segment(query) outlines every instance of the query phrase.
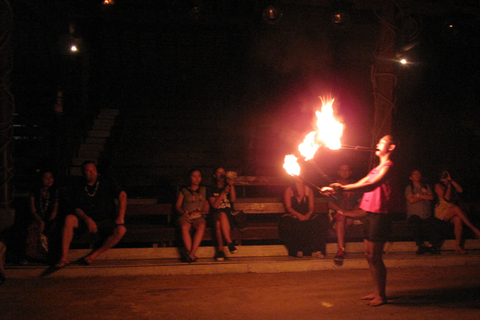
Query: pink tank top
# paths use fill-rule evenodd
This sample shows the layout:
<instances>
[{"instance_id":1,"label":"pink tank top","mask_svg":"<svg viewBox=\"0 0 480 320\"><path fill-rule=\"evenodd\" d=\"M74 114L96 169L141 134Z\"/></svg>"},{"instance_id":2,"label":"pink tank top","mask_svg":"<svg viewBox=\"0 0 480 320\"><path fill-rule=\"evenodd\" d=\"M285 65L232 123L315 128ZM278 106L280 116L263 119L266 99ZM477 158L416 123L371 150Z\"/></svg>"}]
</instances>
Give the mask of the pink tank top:
<instances>
[{"instance_id":1,"label":"pink tank top","mask_svg":"<svg viewBox=\"0 0 480 320\"><path fill-rule=\"evenodd\" d=\"M388 213L389 205L391 198L391 187L386 181L372 191L364 193L360 206L361 209L368 212L381 213ZM376 178L379 174L381 169L385 166L391 166L394 164L389 160L384 164L371 170L368 176L368 182L369 182Z\"/></svg>"}]
</instances>

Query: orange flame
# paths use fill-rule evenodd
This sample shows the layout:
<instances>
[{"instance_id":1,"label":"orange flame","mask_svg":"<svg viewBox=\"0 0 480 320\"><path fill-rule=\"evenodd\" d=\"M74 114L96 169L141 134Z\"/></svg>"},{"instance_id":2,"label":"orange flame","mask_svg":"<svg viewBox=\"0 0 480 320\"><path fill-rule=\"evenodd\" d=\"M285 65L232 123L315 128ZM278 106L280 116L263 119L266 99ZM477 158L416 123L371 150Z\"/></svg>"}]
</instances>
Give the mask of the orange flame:
<instances>
[{"instance_id":1,"label":"orange flame","mask_svg":"<svg viewBox=\"0 0 480 320\"><path fill-rule=\"evenodd\" d=\"M334 99L326 100L322 99L322 107L321 112L316 111L317 121L317 139L325 144L329 148L333 150L337 150L341 148L341 143L340 139L343 134L343 124L336 120L333 114L333 105Z\"/></svg>"},{"instance_id":2,"label":"orange flame","mask_svg":"<svg viewBox=\"0 0 480 320\"><path fill-rule=\"evenodd\" d=\"M333 105L334 99L325 99L321 97L322 105L321 111L316 111L317 121L316 120L317 130L311 132L306 135L303 142L298 145L298 149L300 153L306 160L310 160L314 158L316 152L321 145L324 145L333 150L341 149L341 143L340 139L343 134L343 124L334 118ZM288 174L300 176L300 167L297 161L297 157L293 155L285 155L284 167Z\"/></svg>"},{"instance_id":3,"label":"orange flame","mask_svg":"<svg viewBox=\"0 0 480 320\"><path fill-rule=\"evenodd\" d=\"M298 149L300 153L305 159L305 160L309 160L313 158L316 152L319 147L315 140L315 137L317 133L316 131L312 131L306 136L304 140L298 147Z\"/></svg>"},{"instance_id":4,"label":"orange flame","mask_svg":"<svg viewBox=\"0 0 480 320\"><path fill-rule=\"evenodd\" d=\"M299 176L300 174L300 167L297 161L297 157L296 157L293 155L286 155L285 158L283 167L284 167L287 173L293 176Z\"/></svg>"}]
</instances>

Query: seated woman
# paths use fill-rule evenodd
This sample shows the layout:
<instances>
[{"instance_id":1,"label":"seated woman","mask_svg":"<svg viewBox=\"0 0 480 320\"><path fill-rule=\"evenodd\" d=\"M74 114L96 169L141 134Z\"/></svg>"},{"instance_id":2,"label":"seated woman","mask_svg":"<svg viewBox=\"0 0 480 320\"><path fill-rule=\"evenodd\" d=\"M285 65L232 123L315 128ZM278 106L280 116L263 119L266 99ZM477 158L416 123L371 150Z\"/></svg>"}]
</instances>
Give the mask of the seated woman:
<instances>
[{"instance_id":1,"label":"seated woman","mask_svg":"<svg viewBox=\"0 0 480 320\"><path fill-rule=\"evenodd\" d=\"M461 246L461 240L463 228L463 223L473 231L477 238L480 238L480 230L478 229L471 223L466 215L459 206L455 205L454 200L456 192L462 193L463 191L462 187L455 181L451 177L449 171L444 171L441 175L440 182L435 185L435 191L438 198L438 202L435 208L435 217L441 220L449 222L454 225L455 243L455 251L464 255L466 252Z\"/></svg>"},{"instance_id":2,"label":"seated woman","mask_svg":"<svg viewBox=\"0 0 480 320\"><path fill-rule=\"evenodd\" d=\"M279 236L287 248L289 255L299 257L306 255L310 255L315 258L323 258L325 254L326 244L326 234L328 225L322 221L321 217L314 213L314 195L312 189L306 185L300 178L294 176L292 185L286 188L284 195L284 202L287 213L280 218L279 225Z\"/></svg>"},{"instance_id":3,"label":"seated woman","mask_svg":"<svg viewBox=\"0 0 480 320\"><path fill-rule=\"evenodd\" d=\"M417 169L410 172L410 181L405 190L405 194L407 206L407 220L409 224L411 224L414 230L414 239L418 248L416 254L422 254L429 252L435 254L439 253L441 239L437 230L436 223L437 220L433 215L431 203L434 197L431 187L423 181L421 172ZM430 245L424 243L428 240Z\"/></svg>"},{"instance_id":4,"label":"seated woman","mask_svg":"<svg viewBox=\"0 0 480 320\"><path fill-rule=\"evenodd\" d=\"M212 208L214 223L218 248L214 258L217 261L222 261L225 259L224 246L224 239L231 254L237 253L237 249L232 241L230 231L234 222L232 214L233 208L233 204L236 200L236 193L234 184L234 180L232 177L228 177L224 167L217 167L214 172L213 179L213 183L209 190L208 195L209 202Z\"/></svg>"},{"instance_id":5,"label":"seated woman","mask_svg":"<svg viewBox=\"0 0 480 320\"><path fill-rule=\"evenodd\" d=\"M51 171L45 171L40 174L39 183L31 193L29 198L30 202L29 204L31 217L32 220L27 229L26 258L20 263L25 264L29 261L39 261L46 262L48 250L48 243L47 239L52 235L55 229L55 220L58 210L58 190L54 184L54 177Z\"/></svg>"},{"instance_id":6,"label":"seated woman","mask_svg":"<svg viewBox=\"0 0 480 320\"><path fill-rule=\"evenodd\" d=\"M189 187L182 188L178 195L176 203L176 210L181 215L178 220L181 230L182 238L185 248L185 252L182 257L182 260L189 262L193 262L197 260L196 252L199 247L204 235L206 224L205 216L208 212L209 208L209 204L206 198L206 187L200 185L202 177L201 173L199 169L193 169L189 171L188 178L191 181ZM196 230L193 240L190 232L192 228Z\"/></svg>"}]
</instances>

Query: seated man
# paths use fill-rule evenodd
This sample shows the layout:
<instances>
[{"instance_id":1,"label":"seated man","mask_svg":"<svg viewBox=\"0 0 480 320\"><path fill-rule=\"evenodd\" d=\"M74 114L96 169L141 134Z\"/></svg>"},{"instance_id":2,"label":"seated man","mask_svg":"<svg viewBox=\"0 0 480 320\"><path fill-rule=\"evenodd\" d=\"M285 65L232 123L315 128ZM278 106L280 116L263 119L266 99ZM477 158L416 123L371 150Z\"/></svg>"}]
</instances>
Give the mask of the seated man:
<instances>
[{"instance_id":1,"label":"seated man","mask_svg":"<svg viewBox=\"0 0 480 320\"><path fill-rule=\"evenodd\" d=\"M83 262L89 265L102 253L111 248L119 242L126 232L124 224L124 218L126 210L127 200L127 195L114 181L98 174L96 165L92 161L87 161L82 164L82 171L84 178L84 182L73 188L72 200L73 202L74 214L69 214L65 219L65 223L62 236L62 255L60 260L56 265L57 268L62 268L69 264L68 254L70 245L74 234L74 228L84 232L88 232L101 237L101 245L83 258ZM118 197L118 208L114 202Z\"/></svg>"},{"instance_id":2,"label":"seated man","mask_svg":"<svg viewBox=\"0 0 480 320\"><path fill-rule=\"evenodd\" d=\"M363 210L359 209L359 204L362 197L362 193L352 192L344 192L339 194L329 197L328 202L328 208L333 212L333 221L336 231L338 246L338 250L334 260L335 264L342 265L346 255L345 250L345 240L344 242L346 226L350 226L355 223L359 223L361 221L355 220L356 217L360 218L365 214ZM344 185L352 183L351 179L352 171L348 164L344 164L339 167L338 174L339 178L337 182Z\"/></svg>"}]
</instances>

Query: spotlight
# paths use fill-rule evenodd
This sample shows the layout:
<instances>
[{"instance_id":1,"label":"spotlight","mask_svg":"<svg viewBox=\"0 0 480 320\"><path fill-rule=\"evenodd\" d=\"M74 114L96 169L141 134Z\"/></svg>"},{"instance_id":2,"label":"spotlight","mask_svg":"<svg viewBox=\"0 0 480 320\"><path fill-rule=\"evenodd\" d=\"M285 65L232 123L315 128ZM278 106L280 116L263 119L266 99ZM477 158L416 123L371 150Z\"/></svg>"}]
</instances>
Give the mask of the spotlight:
<instances>
[{"instance_id":1,"label":"spotlight","mask_svg":"<svg viewBox=\"0 0 480 320\"><path fill-rule=\"evenodd\" d=\"M115 3L115 1L113 0L104 0L103 3L103 5L107 6L110 5L114 5Z\"/></svg>"}]
</instances>

